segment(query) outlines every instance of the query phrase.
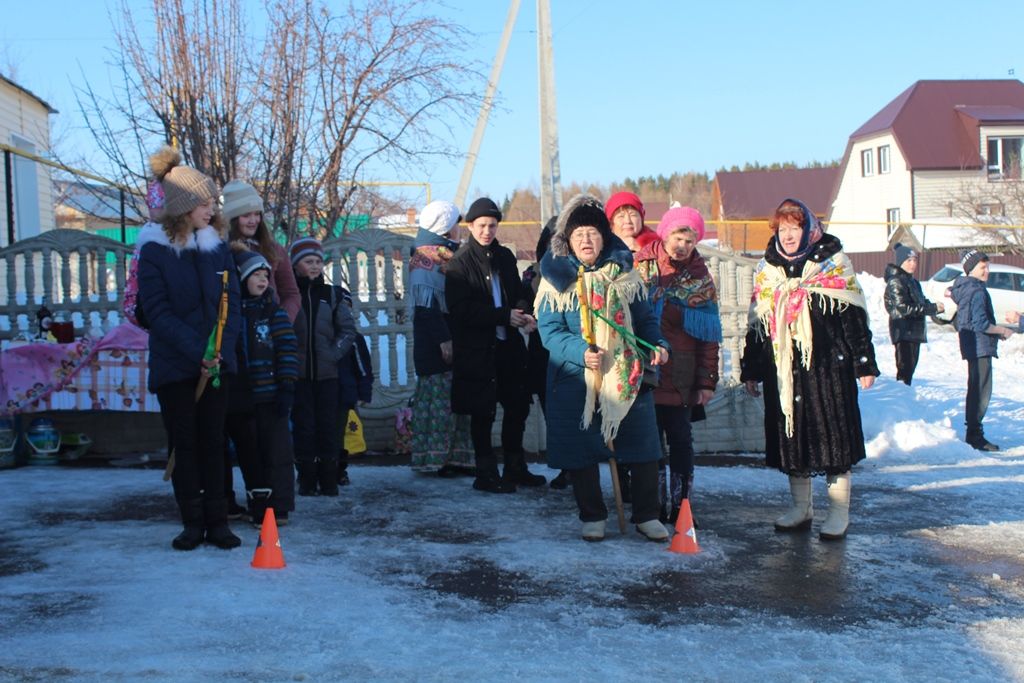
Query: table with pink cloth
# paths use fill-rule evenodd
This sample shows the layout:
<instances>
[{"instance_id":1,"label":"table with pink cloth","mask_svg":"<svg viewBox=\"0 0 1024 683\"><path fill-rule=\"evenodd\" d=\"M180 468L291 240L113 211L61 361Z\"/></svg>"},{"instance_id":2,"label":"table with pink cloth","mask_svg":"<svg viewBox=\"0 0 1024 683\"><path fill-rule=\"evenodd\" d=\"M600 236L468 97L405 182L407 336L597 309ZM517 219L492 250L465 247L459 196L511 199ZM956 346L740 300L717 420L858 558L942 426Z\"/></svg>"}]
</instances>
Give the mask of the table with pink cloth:
<instances>
[{"instance_id":1,"label":"table with pink cloth","mask_svg":"<svg viewBox=\"0 0 1024 683\"><path fill-rule=\"evenodd\" d=\"M100 339L86 337L69 344L41 343L11 347L0 352L0 414L9 415L20 413L59 410L97 410L159 412L157 397L146 392L148 333L127 322L114 328Z\"/></svg>"}]
</instances>

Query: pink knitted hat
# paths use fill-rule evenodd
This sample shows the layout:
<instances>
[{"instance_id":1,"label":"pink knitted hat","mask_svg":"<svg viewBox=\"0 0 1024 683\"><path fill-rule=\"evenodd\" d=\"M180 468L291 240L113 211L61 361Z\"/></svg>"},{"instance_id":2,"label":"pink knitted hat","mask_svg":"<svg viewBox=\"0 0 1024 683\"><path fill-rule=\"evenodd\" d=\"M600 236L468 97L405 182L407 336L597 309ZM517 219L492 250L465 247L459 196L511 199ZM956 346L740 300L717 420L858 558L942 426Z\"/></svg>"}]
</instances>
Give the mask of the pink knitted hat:
<instances>
[{"instance_id":1,"label":"pink knitted hat","mask_svg":"<svg viewBox=\"0 0 1024 683\"><path fill-rule=\"evenodd\" d=\"M668 210L664 215L658 225L657 232L660 238L664 241L674 231L684 227L689 227L696 233L697 241L701 241L705 234L705 227L704 220L699 211L690 207L675 207Z\"/></svg>"}]
</instances>

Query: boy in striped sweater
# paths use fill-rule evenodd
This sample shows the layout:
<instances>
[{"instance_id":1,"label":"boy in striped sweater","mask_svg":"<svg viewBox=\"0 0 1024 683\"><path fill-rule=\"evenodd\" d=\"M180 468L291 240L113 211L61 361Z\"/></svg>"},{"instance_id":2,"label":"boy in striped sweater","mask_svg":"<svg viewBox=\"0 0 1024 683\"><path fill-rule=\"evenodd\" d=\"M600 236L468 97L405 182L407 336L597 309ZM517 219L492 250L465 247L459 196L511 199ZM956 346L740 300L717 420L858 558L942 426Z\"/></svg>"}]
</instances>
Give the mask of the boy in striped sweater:
<instances>
[{"instance_id":1,"label":"boy in striped sweater","mask_svg":"<svg viewBox=\"0 0 1024 683\"><path fill-rule=\"evenodd\" d=\"M279 305L269 287L270 265L261 254L248 251L237 251L234 255L241 285L243 329L238 342L239 371L236 380L232 385L228 410L227 431L234 444L245 484L250 518L258 528L268 507L273 507L278 525L286 524L289 512L294 509L294 466L289 424L289 416L294 400L298 372L296 335L286 313Z\"/></svg>"}]
</instances>

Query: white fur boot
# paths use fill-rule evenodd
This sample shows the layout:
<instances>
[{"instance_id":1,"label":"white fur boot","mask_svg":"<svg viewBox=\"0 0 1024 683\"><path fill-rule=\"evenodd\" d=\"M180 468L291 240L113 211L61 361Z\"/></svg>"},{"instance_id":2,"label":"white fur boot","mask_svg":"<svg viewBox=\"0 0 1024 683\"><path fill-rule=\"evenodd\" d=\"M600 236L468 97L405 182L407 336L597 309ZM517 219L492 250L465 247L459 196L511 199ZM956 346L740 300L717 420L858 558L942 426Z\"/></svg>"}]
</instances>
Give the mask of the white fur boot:
<instances>
[{"instance_id":1,"label":"white fur boot","mask_svg":"<svg viewBox=\"0 0 1024 683\"><path fill-rule=\"evenodd\" d=\"M827 480L829 507L827 517L821 527L819 536L823 540L838 540L846 537L849 520L849 509L851 486L851 474L849 472L839 475L828 475Z\"/></svg>"},{"instance_id":2,"label":"white fur boot","mask_svg":"<svg viewBox=\"0 0 1024 683\"><path fill-rule=\"evenodd\" d=\"M813 511L811 481L810 477L801 477L790 475L789 481L793 504L789 511L775 521L775 530L785 532L809 529L813 518Z\"/></svg>"}]
</instances>

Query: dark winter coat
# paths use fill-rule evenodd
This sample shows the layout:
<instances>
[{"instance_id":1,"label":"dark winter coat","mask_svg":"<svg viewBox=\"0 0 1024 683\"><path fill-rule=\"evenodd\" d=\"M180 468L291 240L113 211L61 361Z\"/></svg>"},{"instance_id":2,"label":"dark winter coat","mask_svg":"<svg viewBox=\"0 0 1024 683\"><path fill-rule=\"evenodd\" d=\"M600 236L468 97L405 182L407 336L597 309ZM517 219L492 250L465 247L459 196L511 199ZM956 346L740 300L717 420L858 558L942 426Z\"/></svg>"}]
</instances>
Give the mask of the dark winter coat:
<instances>
[{"instance_id":1,"label":"dark winter coat","mask_svg":"<svg viewBox=\"0 0 1024 683\"><path fill-rule=\"evenodd\" d=\"M295 328L298 344L299 378L314 381L338 378L339 362L351 349L355 339L356 329L352 311L345 301L346 293L342 288L326 284L322 275L313 281L303 277L296 277L302 305L295 321Z\"/></svg>"},{"instance_id":2,"label":"dark winter coat","mask_svg":"<svg viewBox=\"0 0 1024 683\"><path fill-rule=\"evenodd\" d=\"M341 359L338 375L339 389L339 405L348 409L354 408L359 402L368 403L372 402L372 391L374 379L374 373L372 367L372 357L365 338L362 334L357 334L354 343L346 356Z\"/></svg>"},{"instance_id":3,"label":"dark winter coat","mask_svg":"<svg viewBox=\"0 0 1024 683\"><path fill-rule=\"evenodd\" d=\"M222 272L228 270L229 311L222 338L221 359L221 372L232 374L237 372L236 345L241 326L239 284L233 259L228 246L213 227L202 228L191 235L186 246L172 245L162 226L150 223L140 232L137 242L139 246L138 295L144 309L149 328L148 389L152 391L171 383L199 378L201 366L210 335L216 325L222 289Z\"/></svg>"},{"instance_id":4,"label":"dark winter coat","mask_svg":"<svg viewBox=\"0 0 1024 683\"><path fill-rule=\"evenodd\" d=\"M693 406L701 389L714 391L718 381L719 343L716 339L721 337L720 320L715 320L714 330L716 341L700 339L688 332L684 323L685 311L680 302L667 302L662 298L660 323L661 333L669 343L672 352L669 361L661 367L655 392L655 403L659 405L682 406ZM650 292L672 287L678 278L691 279L698 273L704 278L708 272L703 258L695 248L686 263L680 263L669 258L661 240L657 240L635 253L634 260ZM718 309L716 304L706 315L718 318Z\"/></svg>"},{"instance_id":5,"label":"dark winter coat","mask_svg":"<svg viewBox=\"0 0 1024 683\"><path fill-rule=\"evenodd\" d=\"M512 252L495 241L485 247L471 237L449 262L445 279L445 297L449 315L449 324L453 345L452 411L458 414L471 414L492 409L498 401L514 400L512 393L525 394L526 345L518 329L508 324L512 309L525 309L526 303L515 257ZM518 383L503 383L502 390L509 395L497 396L496 366L503 363L509 375L520 379ZM508 343L502 345L504 355L497 357L496 326L505 326ZM498 278L502 305L495 308L491 280L492 276Z\"/></svg>"},{"instance_id":6,"label":"dark winter coat","mask_svg":"<svg viewBox=\"0 0 1024 683\"><path fill-rule=\"evenodd\" d=\"M580 310L555 311L542 303L537 309L538 325L544 346L549 352L546 409L548 463L551 468L578 469L616 457L618 462L633 463L653 461L661 458L661 444L656 424L653 391L641 391L621 423L614 444L614 454L609 450L601 434L600 412L596 413L587 431L581 430L581 418L587 393L584 358L588 346L582 337ZM573 256L554 256L550 251L540 262L541 275L560 293L576 285L579 263ZM658 321L645 298L638 298L629 304L634 333L647 342L668 349L668 343L663 339ZM594 266L599 268L610 262L618 263L626 272L633 269L632 253L618 237L611 237Z\"/></svg>"},{"instance_id":7,"label":"dark winter coat","mask_svg":"<svg viewBox=\"0 0 1024 683\"><path fill-rule=\"evenodd\" d=\"M297 341L294 329L285 310L275 300L274 292L269 288L259 297L243 297L241 307L244 331L239 336L238 356L239 362L238 376L231 386L230 412L250 412L256 403L270 403L276 399L278 387L286 383L294 384L298 376ZM294 391L293 385L284 390Z\"/></svg>"},{"instance_id":8,"label":"dark winter coat","mask_svg":"<svg viewBox=\"0 0 1024 683\"><path fill-rule=\"evenodd\" d=\"M909 273L894 264L888 264L885 270L884 277L886 285L884 295L884 304L889 317L890 338L893 343L904 342L927 343L926 327L926 316L933 316L937 314L937 305L929 301L924 295L920 282Z\"/></svg>"},{"instance_id":9,"label":"dark winter coat","mask_svg":"<svg viewBox=\"0 0 1024 683\"><path fill-rule=\"evenodd\" d=\"M999 335L989 334L984 331L996 323L992 302L985 283L978 279L967 275L961 275L955 280L951 289L951 298L957 306L956 321L962 358L968 360L986 357L998 357L997 350Z\"/></svg>"},{"instance_id":10,"label":"dark winter coat","mask_svg":"<svg viewBox=\"0 0 1024 683\"><path fill-rule=\"evenodd\" d=\"M813 292L808 302L813 338L811 368L804 369L797 349L793 349L794 433L792 437L787 436L771 342L768 332L758 320L748 331L741 363L741 381L762 381L765 411L766 465L790 474L841 474L865 457L864 438L858 400L858 377L879 375L866 310L853 305L841 306L822 300L822 295ZM841 242L835 237L826 233L811 249L805 259L790 262L778 254L773 236L763 257L769 264L783 267L790 278L800 277L805 261L822 262L841 251Z\"/></svg>"}]
</instances>

